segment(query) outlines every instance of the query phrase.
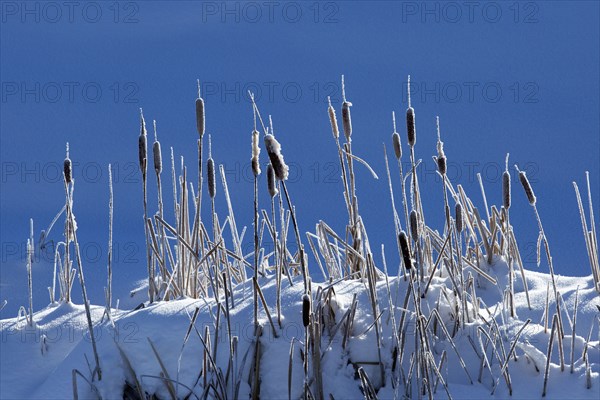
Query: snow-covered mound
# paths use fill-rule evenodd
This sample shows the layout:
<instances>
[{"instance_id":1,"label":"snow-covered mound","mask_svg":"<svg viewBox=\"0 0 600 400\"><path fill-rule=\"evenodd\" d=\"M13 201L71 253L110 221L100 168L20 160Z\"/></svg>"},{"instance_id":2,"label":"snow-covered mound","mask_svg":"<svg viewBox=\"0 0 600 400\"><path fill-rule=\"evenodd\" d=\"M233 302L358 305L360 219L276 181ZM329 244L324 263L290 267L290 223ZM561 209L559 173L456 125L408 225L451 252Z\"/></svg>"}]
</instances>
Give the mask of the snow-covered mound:
<instances>
[{"instance_id":1,"label":"snow-covered mound","mask_svg":"<svg viewBox=\"0 0 600 400\"><path fill-rule=\"evenodd\" d=\"M281 328L274 318L274 333L262 306L259 320L262 330L257 361L253 317L253 305L250 281L235 288L229 322L222 312L219 317L219 331L215 332L217 305L214 299L201 300L187 299L156 303L135 311L113 311L111 322L104 315L104 307L91 307L103 379L93 383L103 399L122 398L126 383L133 391L137 381L144 392L162 398L171 398L160 362L173 383L171 388L178 398L203 396L205 347L203 341L207 327L211 339L205 343L213 355L215 343L217 373L209 366L206 379L224 387L215 389L231 398L248 398L252 392L253 368L257 366L261 398L288 398L288 379L291 379L291 398L301 398L304 385L303 357L305 334L302 318L302 285L299 280L291 287L285 279L281 297L283 315ZM447 338L437 322L431 321L427 329L432 332L431 350L439 369L443 381L435 384L435 398L476 399L509 397L509 390L501 369L505 360L514 399L541 398L551 329L545 330L544 312L549 275L526 270L531 302L530 310L521 290L516 297L517 318L511 318L504 310L501 293L494 287L477 289L486 308L469 311L480 313L480 320L455 329L452 311L444 298L454 296L446 288L447 278L435 277L426 297L420 301L423 315L429 316L437 308L452 339ZM415 313L406 314L408 330L400 369L393 366L394 324L400 321L409 284L405 279L389 278L389 293L385 278L377 282L381 328L381 355L385 383L381 381L374 317L366 283L359 280L347 280L333 284L312 284L313 299L320 288L333 288L326 307L331 314L323 315L320 349L323 395L337 399L362 398L364 390L357 372L359 366L364 369L380 399L401 398L411 389L392 381L410 373L414 341ZM59 304L35 313L35 328L28 327L26 320L14 318L1 321L2 342L0 384L2 398L73 398L73 368L89 377L93 356L83 306ZM573 315L563 314L565 335L562 340L565 368L561 371L557 341L550 361L547 394L548 398L597 399L600 388L600 355L597 323L600 303L591 278L574 278L559 276L556 283L567 310L573 310L577 289L579 302L574 340L572 334ZM276 293L275 279L263 278L260 284L273 318ZM355 294L358 303L346 344L343 317L350 308ZM78 377L78 395L82 398L96 398L96 394L84 380ZM506 275L506 264L498 260L489 271L499 279ZM486 331L492 336L496 331L491 326L501 327L495 349L486 345ZM229 335L238 337L232 366L229 362ZM492 368L483 367L482 343ZM585 351L590 373L586 378L586 363L583 355ZM532 320L519 335L519 330L528 319ZM190 332L190 323L197 308L198 312ZM506 356L514 346L514 355ZM462 369L459 354L466 367ZM412 398L418 396L413 387ZM318 305L313 302L313 313Z\"/></svg>"}]
</instances>

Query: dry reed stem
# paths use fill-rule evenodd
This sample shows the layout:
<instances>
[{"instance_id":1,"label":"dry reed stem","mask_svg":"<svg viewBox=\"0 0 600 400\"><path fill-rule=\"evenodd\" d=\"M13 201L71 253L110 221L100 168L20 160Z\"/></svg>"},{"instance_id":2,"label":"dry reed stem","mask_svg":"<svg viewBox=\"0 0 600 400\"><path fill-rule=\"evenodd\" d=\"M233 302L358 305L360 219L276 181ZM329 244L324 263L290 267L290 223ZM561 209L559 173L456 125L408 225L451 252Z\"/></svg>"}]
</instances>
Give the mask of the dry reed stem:
<instances>
[{"instance_id":1,"label":"dry reed stem","mask_svg":"<svg viewBox=\"0 0 600 400\"><path fill-rule=\"evenodd\" d=\"M573 319L572 329L571 346L571 352L570 356L571 358L571 362L570 373L572 374L574 371L574 354L576 334L576 325L578 306L578 302L579 286L577 286L576 294L575 299Z\"/></svg>"},{"instance_id":2,"label":"dry reed stem","mask_svg":"<svg viewBox=\"0 0 600 400\"><path fill-rule=\"evenodd\" d=\"M546 359L546 365L544 375L542 398L546 396L548 379L549 375L549 371L551 359L553 344L554 339L558 323L558 319L556 314L554 314L552 322L552 327L550 335ZM560 333L557 334L560 336Z\"/></svg>"}]
</instances>

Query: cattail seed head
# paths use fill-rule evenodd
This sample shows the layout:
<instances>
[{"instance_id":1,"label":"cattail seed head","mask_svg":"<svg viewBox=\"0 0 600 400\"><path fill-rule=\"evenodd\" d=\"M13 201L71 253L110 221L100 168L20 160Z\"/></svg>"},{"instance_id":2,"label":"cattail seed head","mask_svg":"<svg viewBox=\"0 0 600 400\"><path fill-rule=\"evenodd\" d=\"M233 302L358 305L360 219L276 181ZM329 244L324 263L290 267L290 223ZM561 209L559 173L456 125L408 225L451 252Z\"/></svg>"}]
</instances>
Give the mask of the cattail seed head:
<instances>
[{"instance_id":1,"label":"cattail seed head","mask_svg":"<svg viewBox=\"0 0 600 400\"><path fill-rule=\"evenodd\" d=\"M257 177L261 172L259 161L260 148L259 145L259 133L255 128L252 133L252 168L254 176Z\"/></svg>"},{"instance_id":2,"label":"cattail seed head","mask_svg":"<svg viewBox=\"0 0 600 400\"><path fill-rule=\"evenodd\" d=\"M414 242L418 242L419 238L418 221L417 214L416 210L413 209L410 214L410 222L411 236Z\"/></svg>"},{"instance_id":3,"label":"cattail seed head","mask_svg":"<svg viewBox=\"0 0 600 400\"><path fill-rule=\"evenodd\" d=\"M402 155L400 136L397 132L394 132L392 136L393 146L395 155L398 160L400 160Z\"/></svg>"},{"instance_id":4,"label":"cattail seed head","mask_svg":"<svg viewBox=\"0 0 600 400\"><path fill-rule=\"evenodd\" d=\"M214 198L216 194L216 181L215 170L214 161L211 157L207 161L208 188L209 196L212 198Z\"/></svg>"},{"instance_id":5,"label":"cattail seed head","mask_svg":"<svg viewBox=\"0 0 600 400\"><path fill-rule=\"evenodd\" d=\"M506 210L510 209L511 203L511 178L510 173L506 170L503 174L503 205Z\"/></svg>"},{"instance_id":6,"label":"cattail seed head","mask_svg":"<svg viewBox=\"0 0 600 400\"><path fill-rule=\"evenodd\" d=\"M414 147L414 146L416 142L415 119L415 113L413 108L409 107L407 110L406 116L407 126L407 132L408 142L409 146Z\"/></svg>"},{"instance_id":7,"label":"cattail seed head","mask_svg":"<svg viewBox=\"0 0 600 400\"><path fill-rule=\"evenodd\" d=\"M154 167L156 174L161 174L162 170L162 159L160 142L156 141L153 144L153 149Z\"/></svg>"},{"instance_id":8,"label":"cattail seed head","mask_svg":"<svg viewBox=\"0 0 600 400\"><path fill-rule=\"evenodd\" d=\"M506 155L505 170L503 176L503 205L507 212L510 207L511 203L511 178L510 174L508 170L508 162L509 154Z\"/></svg>"},{"instance_id":9,"label":"cattail seed head","mask_svg":"<svg viewBox=\"0 0 600 400\"><path fill-rule=\"evenodd\" d=\"M67 184L72 182L72 163L70 158L69 157L69 145L67 142L66 147L66 157L63 164L64 178Z\"/></svg>"},{"instance_id":10,"label":"cattail seed head","mask_svg":"<svg viewBox=\"0 0 600 400\"><path fill-rule=\"evenodd\" d=\"M352 103L345 101L344 101L342 105L342 118L344 133L347 140L349 141L352 133L352 128L350 108L352 105Z\"/></svg>"},{"instance_id":11,"label":"cattail seed head","mask_svg":"<svg viewBox=\"0 0 600 400\"><path fill-rule=\"evenodd\" d=\"M443 143L441 140L440 126L439 121L439 117L436 117L437 132L438 138L437 143L437 147L438 155L436 160L440 174L445 175L447 170L446 158L443 147Z\"/></svg>"},{"instance_id":12,"label":"cattail seed head","mask_svg":"<svg viewBox=\"0 0 600 400\"><path fill-rule=\"evenodd\" d=\"M215 168L214 161L212 157L211 138L209 134L209 157L207 161L207 180L209 196L214 199L216 192L216 181Z\"/></svg>"},{"instance_id":13,"label":"cattail seed head","mask_svg":"<svg viewBox=\"0 0 600 400\"><path fill-rule=\"evenodd\" d=\"M156 121L154 121L155 140L153 144L153 152L154 168L157 175L161 173L162 171L162 161L161 148L160 143L157 138Z\"/></svg>"},{"instance_id":14,"label":"cattail seed head","mask_svg":"<svg viewBox=\"0 0 600 400\"><path fill-rule=\"evenodd\" d=\"M139 164L141 172L144 174L146 173L147 165L147 134L144 116L143 115L142 109L140 109L140 119L141 129L138 141L138 146Z\"/></svg>"},{"instance_id":15,"label":"cattail seed head","mask_svg":"<svg viewBox=\"0 0 600 400\"><path fill-rule=\"evenodd\" d=\"M201 97L200 90L200 84L198 79L198 97L195 102L196 114L197 130L201 140L205 132L205 114L204 101Z\"/></svg>"},{"instance_id":16,"label":"cattail seed head","mask_svg":"<svg viewBox=\"0 0 600 400\"><path fill-rule=\"evenodd\" d=\"M436 159L438 167L440 174L445 175L447 171L447 160L445 156L441 156L443 157L437 157Z\"/></svg>"},{"instance_id":17,"label":"cattail seed head","mask_svg":"<svg viewBox=\"0 0 600 400\"><path fill-rule=\"evenodd\" d=\"M412 268L412 262L409 245L408 244L408 239L406 233L402 230L398 236L398 239L403 259L406 269L409 270Z\"/></svg>"},{"instance_id":18,"label":"cattail seed head","mask_svg":"<svg viewBox=\"0 0 600 400\"><path fill-rule=\"evenodd\" d=\"M276 178L279 180L285 180L288 178L289 170L288 166L285 163L284 157L281 153L281 146L272 134L267 134L264 138L265 145L267 152L275 173Z\"/></svg>"},{"instance_id":19,"label":"cattail seed head","mask_svg":"<svg viewBox=\"0 0 600 400\"><path fill-rule=\"evenodd\" d=\"M278 190L276 184L276 179L274 170L272 165L268 163L267 170L267 181L268 189L269 193L272 198L276 196L278 194Z\"/></svg>"},{"instance_id":20,"label":"cattail seed head","mask_svg":"<svg viewBox=\"0 0 600 400\"><path fill-rule=\"evenodd\" d=\"M416 143L415 115L415 112L411 105L410 90L410 74L408 77L407 91L408 89L408 107L406 113L407 131L408 143L410 147L414 147Z\"/></svg>"},{"instance_id":21,"label":"cattail seed head","mask_svg":"<svg viewBox=\"0 0 600 400\"><path fill-rule=\"evenodd\" d=\"M519 171L519 179L525 191L528 201L530 205L535 206L536 202L536 197L531 186L529 181L526 175L525 171Z\"/></svg>"},{"instance_id":22,"label":"cattail seed head","mask_svg":"<svg viewBox=\"0 0 600 400\"><path fill-rule=\"evenodd\" d=\"M394 130L392 135L392 139L395 156L396 156L397 160L400 160L402 156L401 139L399 134L397 133L396 128L395 112L392 112Z\"/></svg>"},{"instance_id":23,"label":"cattail seed head","mask_svg":"<svg viewBox=\"0 0 600 400\"><path fill-rule=\"evenodd\" d=\"M463 231L464 225L464 220L463 211L461 203L456 203L455 210L455 224L457 232L460 233Z\"/></svg>"},{"instance_id":24,"label":"cattail seed head","mask_svg":"<svg viewBox=\"0 0 600 400\"><path fill-rule=\"evenodd\" d=\"M342 120L344 133L347 141L349 141L352 133L352 128L350 108L353 104L346 100L345 91L344 77L342 74L342 96L343 100L342 107Z\"/></svg>"},{"instance_id":25,"label":"cattail seed head","mask_svg":"<svg viewBox=\"0 0 600 400\"><path fill-rule=\"evenodd\" d=\"M331 101L329 95L328 97L328 101L329 105L328 108L328 112L332 129L333 136L336 141L339 137L339 131L335 110L332 106Z\"/></svg>"},{"instance_id":26,"label":"cattail seed head","mask_svg":"<svg viewBox=\"0 0 600 400\"><path fill-rule=\"evenodd\" d=\"M525 172L521 171L520 173L519 171L519 178L522 184L527 196L528 200L531 205L535 205L536 203L536 197L529 182Z\"/></svg>"},{"instance_id":27,"label":"cattail seed head","mask_svg":"<svg viewBox=\"0 0 600 400\"><path fill-rule=\"evenodd\" d=\"M311 305L311 301L310 297L306 294L305 293L302 297L302 314L303 324L305 328L309 325L310 319Z\"/></svg>"}]
</instances>

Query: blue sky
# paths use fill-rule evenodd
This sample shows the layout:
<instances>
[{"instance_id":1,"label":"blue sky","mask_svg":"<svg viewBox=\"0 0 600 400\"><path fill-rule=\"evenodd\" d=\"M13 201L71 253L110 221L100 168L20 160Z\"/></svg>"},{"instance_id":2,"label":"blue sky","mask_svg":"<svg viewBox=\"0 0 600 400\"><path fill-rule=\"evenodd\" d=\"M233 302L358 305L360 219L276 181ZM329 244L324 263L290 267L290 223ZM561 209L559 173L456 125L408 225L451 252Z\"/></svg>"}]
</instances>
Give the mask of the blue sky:
<instances>
[{"instance_id":1,"label":"blue sky","mask_svg":"<svg viewBox=\"0 0 600 400\"><path fill-rule=\"evenodd\" d=\"M399 113L399 131L405 140L406 80L410 73L417 124L417 157L424 161L420 177L426 215L432 226L442 227L441 183L436 179L431 156L435 154L435 117L439 114L451 180L462 185L481 209L482 200L475 174L482 173L489 204L500 204L501 178L505 154L529 172L558 273L583 276L590 273L572 183L575 179L584 190L584 172L589 169L597 218L600 201L599 3L594 1L502 2L230 2L81 2L71 8L60 2L2 2L0 46L1 100L1 236L2 248L0 298L11 301L3 314L13 315L25 299L24 243L28 235L28 218L34 218L36 237L61 207L64 197L59 175L66 141L70 143L76 181L75 206L92 300L102 303L108 234L108 164L112 162L115 175L115 286L124 294L144 275L141 187L137 163L138 107L143 107L147 120L156 119L165 160L170 147L194 169L196 135L194 113L197 78L202 82L207 114L206 128L212 136L214 161L225 166L238 225L251 227L252 187L249 168L252 109L244 93L249 89L255 91L262 114L272 114L275 131L292 170L289 187L303 232L311 229L321 219L343 232L345 218L337 155L326 112L326 99L330 94L339 113L340 75L345 73L347 98L353 103L353 148L382 178L376 182L365 169L357 168L360 208L375 248L384 242L389 266L398 264L381 143L391 147L391 111ZM514 184L511 217L528 268L535 269L536 222L520 186ZM46 286L50 286L51 266L42 260L33 271L37 308L47 304ZM217 208L223 215L226 209L219 185ZM264 179L260 181L262 201L267 199ZM61 239L56 227L51 239ZM150 204L155 207L153 188ZM396 168L391 171L398 184Z\"/></svg>"}]
</instances>

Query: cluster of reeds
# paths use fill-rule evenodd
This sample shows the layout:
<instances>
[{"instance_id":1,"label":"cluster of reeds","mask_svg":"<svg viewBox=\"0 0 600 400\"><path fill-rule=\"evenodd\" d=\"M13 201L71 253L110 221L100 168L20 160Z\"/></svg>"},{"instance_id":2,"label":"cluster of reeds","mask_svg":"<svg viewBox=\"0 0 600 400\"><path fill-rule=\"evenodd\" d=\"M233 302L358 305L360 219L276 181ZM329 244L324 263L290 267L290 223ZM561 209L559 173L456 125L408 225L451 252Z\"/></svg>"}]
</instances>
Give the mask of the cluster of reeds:
<instances>
[{"instance_id":1,"label":"cluster of reeds","mask_svg":"<svg viewBox=\"0 0 600 400\"><path fill-rule=\"evenodd\" d=\"M171 398L238 398L243 377L247 377L252 399L260 398L262 345L261 338L265 328L277 339L285 326L281 298L283 288L297 284L295 277L301 276L304 292L300 299L304 337L291 340L288 386L288 398L293 392L292 367L300 355L303 369L302 397L325 399L322 364L324 352L338 336L346 353L353 342L371 332L377 348L376 360L350 360L365 398L375 399L380 388L390 380L397 395L409 398L434 397L440 384L450 398L445 369L454 358L470 384L474 383L473 368L468 368L454 340L467 324L477 323L476 335L466 334L479 361L477 381L488 382L493 394L502 380L512 395L510 363L520 351L528 358L527 350L519 346L519 338L531 320L525 321L506 347L507 330L496 321L497 315L516 317L515 282L518 270L529 308L530 304L523 263L509 216L511 204L511 177L508 167L508 154L502 180L502 206L488 205L482 178L478 175L485 213L479 211L460 184L455 185L447 174L447 160L438 117L437 122L437 154L434 158L442 184L444 226L441 232L430 227L425 218L418 175L416 116L409 94L406 115L406 142L409 147L408 157L404 154L401 134L397 132L395 112L391 142L398 169L398 178L391 173L384 144L384 154L399 261L395 295L392 291L383 245L379 267L358 205L355 166L360 163L377 179L377 175L366 161L355 154L352 145L352 120L343 77L341 111L343 139L333 105L329 102L327 109L341 170L347 221L344 233L338 233L323 220L305 238L325 282L317 285L310 278L307 255L294 206L287 186L288 168L270 116L265 123L251 93L253 125L249 125L254 190L253 203L253 251L246 255L241 248L246 229L238 229L223 165L218 166L209 135L207 160L203 159L203 139L206 129L206 110L198 82L198 96L195 100L198 156L197 180L189 174L183 158L177 164L174 149L170 149L173 209L165 211L162 187L163 159L155 120L152 158L157 188L156 208L148 200L148 156L146 123L141 109L138 152L141 175L149 303L183 298L214 298L215 310L208 309L214 327L200 332L195 324L200 310L196 308L183 342L180 358L192 332L199 338L204 351L195 385L189 388L179 381L179 372L168 371L151 339L148 343L161 368L161 376L137 376L123 348L116 344L134 382L128 382L125 392L129 398L144 398L143 379L161 379ZM68 149L64 163L65 215L65 241L58 244L55 256L55 273L59 280L60 301L70 302L73 279L79 275L96 364L90 380L101 379L100 361L96 349L73 212L74 179ZM546 394L548 370L555 338L558 343L561 365L564 370L564 326L561 315L569 315L558 291L548 242L536 207L537 200L525 173L517 170L518 176L539 225L538 264L543 243L552 279L552 303L548 292L545 320L552 320L543 393ZM344 312L336 315L335 289L338 282L354 280L364 283L372 325L360 332L354 322L359 304L357 294ZM242 301L234 293L245 295L248 283L252 286L254 338L245 355L239 354L239 337L232 333L230 312ZM588 175L589 224L586 218L579 191L574 182L595 287L600 292L600 267ZM111 320L112 304L112 248L113 202L112 177L109 165L109 232L105 315ZM489 286L503 294L503 309L492 312L477 293ZM266 196L259 196L261 137L269 160L266 166ZM276 280L276 304L268 304L260 284L262 276ZM210 221L204 221L201 214L204 177L210 202ZM31 272L32 255L28 251L29 300L28 323L33 324ZM433 351L439 341L446 341L454 355ZM384 343L383 324L392 325L391 343ZM218 215L215 203L223 200L228 211L225 217ZM218 355L227 352L227 366L217 365ZM494 269L500 259L506 260L506 272ZM74 394L77 398L76 379L86 377L74 370ZM573 313L572 332L575 338L577 302ZM265 237L275 243L272 251L266 251ZM573 339L571 343L571 372L575 361ZM586 345L581 358L589 369ZM401 196L394 195L394 182L400 185ZM291 244L287 237L291 227L295 239ZM384 284L384 303L377 286ZM402 202L400 214L397 210L396 196ZM55 282L49 294L54 303ZM32 235L27 250L34 249ZM406 289L399 303L400 288Z\"/></svg>"}]
</instances>

